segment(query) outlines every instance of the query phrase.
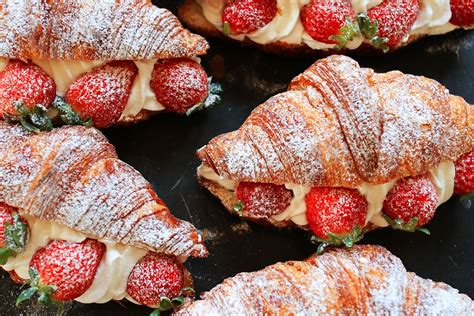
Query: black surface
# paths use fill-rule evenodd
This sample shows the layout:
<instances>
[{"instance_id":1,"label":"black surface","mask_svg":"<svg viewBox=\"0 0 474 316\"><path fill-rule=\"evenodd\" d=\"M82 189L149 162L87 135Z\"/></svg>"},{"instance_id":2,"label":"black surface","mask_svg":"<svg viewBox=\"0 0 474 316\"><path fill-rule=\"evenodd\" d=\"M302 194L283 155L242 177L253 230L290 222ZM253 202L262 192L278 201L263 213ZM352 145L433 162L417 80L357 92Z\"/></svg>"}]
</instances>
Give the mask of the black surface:
<instances>
[{"instance_id":1,"label":"black surface","mask_svg":"<svg viewBox=\"0 0 474 316\"><path fill-rule=\"evenodd\" d=\"M117 150L121 159L132 165L148 179L176 216L191 222L202 230L208 230L210 238L206 242L211 254L208 259L190 259L187 264L194 277L197 293L210 289L224 279L239 272L256 270L279 261L305 259L317 249L310 243L308 234L299 230L279 230L246 223L228 214L217 200L197 184L195 170L199 163L194 154L195 150L205 144L214 136L238 128L254 107L275 93L284 90L288 82L311 64L312 60L285 58L263 54L253 49L211 41L212 48L203 60L204 66L211 72L210 61L214 65L223 58L225 67L225 77L216 78L222 83L225 90L222 104L210 110L187 117L171 115L161 115L150 121L131 127L104 131ZM407 233L385 229L367 234L363 242L383 245L402 259L407 269L427 278L447 283L472 297L474 293L473 257L474 251L472 232L474 207L461 204L458 198L453 198L438 209L435 217L427 227L432 231L431 237L418 233ZM399 70L408 73L427 76L437 80L448 87L453 94L462 95L469 103L474 103L474 46L474 32L462 32L426 39L399 52L387 56L356 58L362 65L372 67L378 71ZM68 304L65 308L66 314L83 315L116 315L147 314L150 310L125 302L120 303L113 302L103 305L84 305L77 303ZM0 302L3 314L42 314L47 312L37 307L27 305L20 309L14 309L14 300L20 289L9 280L7 273L2 273L0 284Z\"/></svg>"}]
</instances>

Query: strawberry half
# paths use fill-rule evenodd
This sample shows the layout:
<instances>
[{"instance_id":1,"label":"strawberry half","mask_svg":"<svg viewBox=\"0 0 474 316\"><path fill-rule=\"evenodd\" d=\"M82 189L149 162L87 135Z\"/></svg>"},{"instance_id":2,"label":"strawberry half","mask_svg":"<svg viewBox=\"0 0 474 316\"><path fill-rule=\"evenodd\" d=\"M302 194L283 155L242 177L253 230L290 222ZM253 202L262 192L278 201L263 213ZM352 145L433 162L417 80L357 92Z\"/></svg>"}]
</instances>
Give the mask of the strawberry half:
<instances>
[{"instance_id":1,"label":"strawberry half","mask_svg":"<svg viewBox=\"0 0 474 316\"><path fill-rule=\"evenodd\" d=\"M385 199L383 205L383 211L385 218L393 228L412 232L418 230L430 234L426 229L418 229L430 221L434 216L438 203L438 199L435 187L426 174L414 177L408 177L398 180L394 187L390 190Z\"/></svg>"},{"instance_id":2,"label":"strawberry half","mask_svg":"<svg viewBox=\"0 0 474 316\"><path fill-rule=\"evenodd\" d=\"M200 104L203 104L210 93L209 86L209 81L206 73L200 64L190 59L184 58L177 58L173 59L160 60L155 64L150 84L151 88L154 92L158 101L169 111L184 114L190 109Z\"/></svg>"},{"instance_id":3,"label":"strawberry half","mask_svg":"<svg viewBox=\"0 0 474 316\"><path fill-rule=\"evenodd\" d=\"M0 203L0 266L6 263L10 257L13 257L25 250L29 237L29 228L25 220L20 217L17 209L4 203Z\"/></svg>"},{"instance_id":4,"label":"strawberry half","mask_svg":"<svg viewBox=\"0 0 474 316\"><path fill-rule=\"evenodd\" d=\"M291 201L292 197L292 191L286 189L284 185L279 185L263 183L240 182L236 189L236 195L240 202L234 206L234 210L238 212L243 212L246 216L250 216L256 218L269 218L270 216L280 214L287 208Z\"/></svg>"},{"instance_id":5,"label":"strawberry half","mask_svg":"<svg viewBox=\"0 0 474 316\"><path fill-rule=\"evenodd\" d=\"M383 3L369 10L367 14L372 26L375 26L377 38L387 39L385 45L391 48L397 47L404 38L408 35L420 12L420 0L385 0ZM374 34L367 29L365 23L360 24L362 33L370 40L374 39Z\"/></svg>"},{"instance_id":6,"label":"strawberry half","mask_svg":"<svg viewBox=\"0 0 474 316\"><path fill-rule=\"evenodd\" d=\"M463 27L469 27L474 25L474 0L450 0L450 4L452 15L450 22L455 25Z\"/></svg>"},{"instance_id":7,"label":"strawberry half","mask_svg":"<svg viewBox=\"0 0 474 316\"><path fill-rule=\"evenodd\" d=\"M316 236L316 240L322 242L318 251L320 251L328 245L344 245L348 247L352 247L357 242L362 239L368 208L368 204L364 196L354 189L342 188L314 187L306 196L306 214L309 226Z\"/></svg>"},{"instance_id":8,"label":"strawberry half","mask_svg":"<svg viewBox=\"0 0 474 316\"><path fill-rule=\"evenodd\" d=\"M92 119L94 126L98 128L106 128L117 122L126 106L130 95L132 86L138 71L136 65L131 61L114 61L96 68L80 77L69 86L65 96L65 100L82 119Z\"/></svg>"},{"instance_id":9,"label":"strawberry half","mask_svg":"<svg viewBox=\"0 0 474 316\"><path fill-rule=\"evenodd\" d=\"M128 278L126 291L136 301L143 305L164 310L172 308L174 304L182 304L182 295L184 283L184 273L182 264L175 257L158 253L150 252L137 262Z\"/></svg>"},{"instance_id":10,"label":"strawberry half","mask_svg":"<svg viewBox=\"0 0 474 316\"><path fill-rule=\"evenodd\" d=\"M474 150L461 156L455 163L455 178L454 193L458 195L462 195L474 192Z\"/></svg>"},{"instance_id":11,"label":"strawberry half","mask_svg":"<svg viewBox=\"0 0 474 316\"><path fill-rule=\"evenodd\" d=\"M17 299L17 305L26 300L30 299L35 293L39 294L38 302L43 305L49 305L52 301L67 301L72 300L82 295L91 285L94 279L102 257L106 250L105 245L96 240L87 239L80 243L70 242L62 240L54 240L44 247L38 250L33 256L30 262L30 287L21 293Z\"/></svg>"},{"instance_id":12,"label":"strawberry half","mask_svg":"<svg viewBox=\"0 0 474 316\"><path fill-rule=\"evenodd\" d=\"M344 47L358 32L355 21L355 12L348 0L343 0L328 1L324 0L311 0L308 4L303 7L301 11L301 20L305 30L314 40L329 44L338 44L340 48Z\"/></svg>"},{"instance_id":13,"label":"strawberry half","mask_svg":"<svg viewBox=\"0 0 474 316\"><path fill-rule=\"evenodd\" d=\"M226 34L249 34L263 27L272 21L278 12L276 0L235 0L228 2L222 13L223 31Z\"/></svg>"},{"instance_id":14,"label":"strawberry half","mask_svg":"<svg viewBox=\"0 0 474 316\"><path fill-rule=\"evenodd\" d=\"M18 116L21 114L13 103L17 102L21 103L24 108L29 111L33 110L37 105L41 105L45 108L49 108L56 95L56 84L40 67L32 63L27 63L17 60L12 60L0 74L0 119L5 114L12 116Z\"/></svg>"}]
</instances>

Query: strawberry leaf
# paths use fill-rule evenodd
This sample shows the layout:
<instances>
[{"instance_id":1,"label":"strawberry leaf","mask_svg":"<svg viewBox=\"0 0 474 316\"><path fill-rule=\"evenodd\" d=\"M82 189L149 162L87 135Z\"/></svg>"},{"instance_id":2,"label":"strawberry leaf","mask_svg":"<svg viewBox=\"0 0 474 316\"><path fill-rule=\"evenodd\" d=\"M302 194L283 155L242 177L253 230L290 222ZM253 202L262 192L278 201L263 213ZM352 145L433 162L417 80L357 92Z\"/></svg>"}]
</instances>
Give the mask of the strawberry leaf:
<instances>
[{"instance_id":1,"label":"strawberry leaf","mask_svg":"<svg viewBox=\"0 0 474 316\"><path fill-rule=\"evenodd\" d=\"M314 242L319 242L318 250L317 252L318 254L322 253L327 246L339 246L343 245L347 247L352 247L364 237L365 231L363 228L358 225L356 225L349 234L336 234L328 233L326 239L320 238L316 236L312 236L311 240Z\"/></svg>"},{"instance_id":2,"label":"strawberry leaf","mask_svg":"<svg viewBox=\"0 0 474 316\"><path fill-rule=\"evenodd\" d=\"M25 106L23 102L19 101L15 101L11 104L13 104L15 108L19 115L14 115L4 114L4 117L7 122L11 124L14 123L20 123L25 130L31 133L38 133L41 131L48 131L52 130L53 126L51 118L48 115L48 111L43 105L39 104L34 107L32 111L31 111Z\"/></svg>"},{"instance_id":3,"label":"strawberry leaf","mask_svg":"<svg viewBox=\"0 0 474 316\"><path fill-rule=\"evenodd\" d=\"M372 22L366 13L361 13L357 15L357 22L359 26L359 29L362 34L371 44L374 48L381 49L385 53L389 52L389 47L385 44L390 40L387 38L378 36L378 23L376 19Z\"/></svg>"},{"instance_id":4,"label":"strawberry leaf","mask_svg":"<svg viewBox=\"0 0 474 316\"><path fill-rule=\"evenodd\" d=\"M179 296L179 297L172 299L172 302L173 306L178 307L182 306L184 302L184 298L183 296Z\"/></svg>"},{"instance_id":5,"label":"strawberry leaf","mask_svg":"<svg viewBox=\"0 0 474 316\"><path fill-rule=\"evenodd\" d=\"M155 310L151 312L149 316L160 316L161 313L159 309L155 309Z\"/></svg>"},{"instance_id":6,"label":"strawberry leaf","mask_svg":"<svg viewBox=\"0 0 474 316\"><path fill-rule=\"evenodd\" d=\"M404 230L402 231L412 232L419 231L424 233L428 235L430 235L430 234L429 230L425 228L421 228L417 227L417 225L419 220L416 216L412 218L406 223L401 219L395 219L395 220L391 218L385 214L382 214L384 218L393 229Z\"/></svg>"},{"instance_id":7,"label":"strawberry leaf","mask_svg":"<svg viewBox=\"0 0 474 316\"><path fill-rule=\"evenodd\" d=\"M186 115L188 116L196 112L200 111L204 109L213 107L221 102L221 98L220 93L222 93L222 88L220 84L216 82L212 82L212 77L208 77L208 95L204 101L197 104L187 110Z\"/></svg>"},{"instance_id":8,"label":"strawberry leaf","mask_svg":"<svg viewBox=\"0 0 474 316\"><path fill-rule=\"evenodd\" d=\"M0 249L0 265L4 265L8 260L11 257L15 255L10 249L4 247Z\"/></svg>"},{"instance_id":9,"label":"strawberry leaf","mask_svg":"<svg viewBox=\"0 0 474 316\"><path fill-rule=\"evenodd\" d=\"M32 298L33 295L37 292L37 288L33 287L29 287L31 288L26 289L20 293L16 300L16 305L17 307L23 302Z\"/></svg>"},{"instance_id":10,"label":"strawberry leaf","mask_svg":"<svg viewBox=\"0 0 474 316\"><path fill-rule=\"evenodd\" d=\"M24 251L29 238L29 232L28 225L23 222L20 218L18 213L14 212L12 215L13 219L13 223L5 223L4 228L5 243L3 248L0 248L0 266L7 262L8 258L13 257L20 253Z\"/></svg>"},{"instance_id":11,"label":"strawberry leaf","mask_svg":"<svg viewBox=\"0 0 474 316\"><path fill-rule=\"evenodd\" d=\"M64 124L69 125L82 125L88 127L92 127L92 119L87 119L85 120L81 119L80 115L73 110L71 106L67 103L65 101L62 97L56 96L56 97L51 106L56 109L59 113L61 119Z\"/></svg>"},{"instance_id":12,"label":"strawberry leaf","mask_svg":"<svg viewBox=\"0 0 474 316\"><path fill-rule=\"evenodd\" d=\"M230 33L231 32L229 23L226 20L223 24L222 28L224 35L229 35Z\"/></svg>"},{"instance_id":13,"label":"strawberry leaf","mask_svg":"<svg viewBox=\"0 0 474 316\"><path fill-rule=\"evenodd\" d=\"M474 198L474 192L472 192L461 196L461 201L466 201L473 200Z\"/></svg>"},{"instance_id":14,"label":"strawberry leaf","mask_svg":"<svg viewBox=\"0 0 474 316\"><path fill-rule=\"evenodd\" d=\"M170 299L166 297L162 297L159 306L160 311L164 311L169 310L173 308L173 304L171 300L172 299Z\"/></svg>"},{"instance_id":15,"label":"strawberry leaf","mask_svg":"<svg viewBox=\"0 0 474 316\"><path fill-rule=\"evenodd\" d=\"M349 42L353 40L355 36L359 35L360 31L357 23L354 23L350 18L346 18L345 24L340 28L340 31L338 35L331 36L330 39L338 42L338 43L335 47L336 50L339 50L345 48Z\"/></svg>"},{"instance_id":16,"label":"strawberry leaf","mask_svg":"<svg viewBox=\"0 0 474 316\"><path fill-rule=\"evenodd\" d=\"M232 211L239 213L243 211L244 207L244 203L241 201L240 201L235 204L234 204L232 209L234 210Z\"/></svg>"}]
</instances>

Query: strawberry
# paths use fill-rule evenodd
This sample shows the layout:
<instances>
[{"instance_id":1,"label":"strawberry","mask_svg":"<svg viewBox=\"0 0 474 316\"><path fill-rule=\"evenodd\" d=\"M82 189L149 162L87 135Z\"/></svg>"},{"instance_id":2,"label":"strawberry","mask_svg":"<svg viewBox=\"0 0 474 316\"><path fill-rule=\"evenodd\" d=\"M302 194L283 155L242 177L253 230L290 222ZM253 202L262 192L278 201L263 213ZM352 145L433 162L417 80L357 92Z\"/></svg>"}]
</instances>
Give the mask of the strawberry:
<instances>
[{"instance_id":1,"label":"strawberry","mask_svg":"<svg viewBox=\"0 0 474 316\"><path fill-rule=\"evenodd\" d=\"M339 44L340 47L344 47L358 32L355 22L355 13L349 1L345 0L325 1L327 0L311 0L308 4L303 7L301 11L301 20L306 31L314 40L329 44Z\"/></svg>"},{"instance_id":2,"label":"strawberry","mask_svg":"<svg viewBox=\"0 0 474 316\"><path fill-rule=\"evenodd\" d=\"M413 232L430 221L434 215L438 203L438 199L435 187L426 174L414 177L408 177L398 180L394 187L390 190L385 199L383 205L383 212L385 218L393 228ZM421 231L429 234L428 230L422 229Z\"/></svg>"},{"instance_id":3,"label":"strawberry","mask_svg":"<svg viewBox=\"0 0 474 316\"><path fill-rule=\"evenodd\" d=\"M185 113L194 106L205 101L209 93L208 84L208 78L206 73L200 64L190 59L184 58L171 59L161 60L156 63L153 70L150 84L151 88L155 93L157 99L168 111L179 113Z\"/></svg>"},{"instance_id":4,"label":"strawberry","mask_svg":"<svg viewBox=\"0 0 474 316\"><path fill-rule=\"evenodd\" d=\"M469 27L474 25L474 0L451 0L450 3L452 15L450 22L455 25L465 27Z\"/></svg>"},{"instance_id":5,"label":"strawberry","mask_svg":"<svg viewBox=\"0 0 474 316\"><path fill-rule=\"evenodd\" d=\"M455 163L455 178L454 193L458 195L462 195L474 192L474 151L465 154L460 157Z\"/></svg>"},{"instance_id":6,"label":"strawberry","mask_svg":"<svg viewBox=\"0 0 474 316\"><path fill-rule=\"evenodd\" d=\"M286 189L284 185L279 185L263 183L240 182L236 189L236 195L240 202L234 206L234 210L239 212L242 211L247 215L256 218L265 218L282 213L287 208L291 201L292 197L292 191Z\"/></svg>"},{"instance_id":7,"label":"strawberry","mask_svg":"<svg viewBox=\"0 0 474 316\"><path fill-rule=\"evenodd\" d=\"M378 39L382 38L387 39L385 44L389 47L397 47L399 44L409 33L420 12L420 0L385 0L383 3L371 9L367 13L368 19L375 25L377 38ZM361 27L361 32L367 36L368 31L365 27ZM375 34L371 34L368 38L370 40L374 40ZM365 24L362 22L361 26Z\"/></svg>"},{"instance_id":8,"label":"strawberry","mask_svg":"<svg viewBox=\"0 0 474 316\"><path fill-rule=\"evenodd\" d=\"M149 252L146 256L139 260L134 267L128 278L126 291L132 298L141 304L151 307L163 307L164 302L168 302L178 298L182 294L184 283L184 273L182 264L175 257L159 253Z\"/></svg>"},{"instance_id":9,"label":"strawberry","mask_svg":"<svg viewBox=\"0 0 474 316\"><path fill-rule=\"evenodd\" d=\"M13 257L25 250L29 237L29 228L25 220L21 218L17 212L17 209L4 203L0 203L0 265L5 264L10 257Z\"/></svg>"},{"instance_id":10,"label":"strawberry","mask_svg":"<svg viewBox=\"0 0 474 316\"><path fill-rule=\"evenodd\" d=\"M27 110L32 111L38 104L48 109L56 96L56 84L40 67L32 63L27 63L17 60L12 60L0 74L0 119L5 114L12 116L20 116L17 106L13 102L17 102Z\"/></svg>"},{"instance_id":11,"label":"strawberry","mask_svg":"<svg viewBox=\"0 0 474 316\"><path fill-rule=\"evenodd\" d=\"M58 301L67 301L72 300L82 295L91 285L94 279L103 255L106 249L105 245L96 240L91 239L87 239L80 243L64 241L65 240L54 240L44 247L38 250L33 256L30 262L30 287L21 293L17 300L17 305L26 300L31 298L35 293L39 294L38 303L48 306L51 300Z\"/></svg>"},{"instance_id":12,"label":"strawberry","mask_svg":"<svg viewBox=\"0 0 474 316\"><path fill-rule=\"evenodd\" d=\"M363 237L363 227L364 227L368 209L368 204L365 198L356 189L321 187L313 187L310 192L306 195L306 214L309 226L316 236L316 240L322 242L318 251L320 251L328 245L339 245L343 244L348 247L351 247Z\"/></svg>"},{"instance_id":13,"label":"strawberry","mask_svg":"<svg viewBox=\"0 0 474 316\"><path fill-rule=\"evenodd\" d=\"M235 0L229 2L224 9L222 14L223 30L225 34L249 34L263 27L272 21L276 15L278 10L276 0Z\"/></svg>"},{"instance_id":14,"label":"strawberry","mask_svg":"<svg viewBox=\"0 0 474 316\"><path fill-rule=\"evenodd\" d=\"M82 119L92 119L94 126L98 128L105 128L110 126L116 122L120 117L127 104L133 83L138 73L136 65L131 61L114 61L96 68L77 79L69 86L65 96L65 100Z\"/></svg>"}]
</instances>

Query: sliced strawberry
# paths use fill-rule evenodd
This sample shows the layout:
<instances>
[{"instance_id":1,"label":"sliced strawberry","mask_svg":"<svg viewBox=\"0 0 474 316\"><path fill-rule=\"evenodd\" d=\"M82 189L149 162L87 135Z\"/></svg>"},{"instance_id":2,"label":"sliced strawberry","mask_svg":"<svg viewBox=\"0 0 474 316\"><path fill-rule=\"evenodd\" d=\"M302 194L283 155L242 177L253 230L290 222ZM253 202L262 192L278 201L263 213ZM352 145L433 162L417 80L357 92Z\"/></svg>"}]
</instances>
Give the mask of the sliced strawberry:
<instances>
[{"instance_id":1,"label":"sliced strawberry","mask_svg":"<svg viewBox=\"0 0 474 316\"><path fill-rule=\"evenodd\" d=\"M339 245L343 244L350 247L362 238L368 209L368 204L364 196L354 189L342 188L314 187L306 196L306 214L309 225L319 241L323 242L323 247L330 244L335 245Z\"/></svg>"},{"instance_id":2,"label":"sliced strawberry","mask_svg":"<svg viewBox=\"0 0 474 316\"><path fill-rule=\"evenodd\" d=\"M390 190L385 199L383 205L383 211L387 220L392 227L408 231L414 231L418 228L428 223L434 215L438 203L438 199L435 187L426 174L414 177L408 177L398 180L394 187Z\"/></svg>"},{"instance_id":3,"label":"sliced strawberry","mask_svg":"<svg viewBox=\"0 0 474 316\"><path fill-rule=\"evenodd\" d=\"M206 73L200 64L190 59L184 58L177 58L173 59L160 60L155 64L150 85L156 96L158 101L169 111L179 113L184 113L193 106L205 101L209 93L208 86L208 78Z\"/></svg>"},{"instance_id":4,"label":"sliced strawberry","mask_svg":"<svg viewBox=\"0 0 474 316\"><path fill-rule=\"evenodd\" d=\"M243 212L247 216L258 218L269 218L270 216L280 214L287 208L291 201L292 197L292 191L285 188L285 185L279 185L263 183L240 182L236 189L236 195L240 202L234 208L234 210Z\"/></svg>"},{"instance_id":5,"label":"sliced strawberry","mask_svg":"<svg viewBox=\"0 0 474 316\"><path fill-rule=\"evenodd\" d=\"M180 296L182 292L184 284L184 273L182 264L177 261L176 257L170 256L164 254L149 252L147 255L137 262L128 278L126 291L132 298L141 304L151 307L160 307L160 304L165 298L168 302Z\"/></svg>"},{"instance_id":6,"label":"sliced strawberry","mask_svg":"<svg viewBox=\"0 0 474 316\"><path fill-rule=\"evenodd\" d=\"M33 110L36 105L41 105L45 108L49 108L55 97L56 93L56 84L40 67L32 63L27 63L13 59L0 74L0 119L5 114L13 116L21 115L13 103L18 101L24 106L26 110Z\"/></svg>"},{"instance_id":7,"label":"sliced strawberry","mask_svg":"<svg viewBox=\"0 0 474 316\"><path fill-rule=\"evenodd\" d=\"M33 256L30 262L30 288L22 292L17 299L17 305L23 301L32 297L35 293L39 294L39 302L44 305L48 305L52 300L57 301L67 301L72 300L82 295L91 285L94 279L103 255L106 250L105 245L96 240L87 239L80 243L70 242L62 240L54 240L44 247L38 250Z\"/></svg>"},{"instance_id":8,"label":"sliced strawberry","mask_svg":"<svg viewBox=\"0 0 474 316\"><path fill-rule=\"evenodd\" d=\"M455 25L465 27L469 27L474 25L474 0L451 0L450 3L452 15L450 22Z\"/></svg>"},{"instance_id":9,"label":"sliced strawberry","mask_svg":"<svg viewBox=\"0 0 474 316\"><path fill-rule=\"evenodd\" d=\"M385 43L389 47L397 47L400 43L409 33L420 12L420 0L386 0L381 4L371 9L366 13L372 23L377 22L377 34L379 38L386 38L389 40ZM366 32L362 28L363 33Z\"/></svg>"},{"instance_id":10,"label":"sliced strawberry","mask_svg":"<svg viewBox=\"0 0 474 316\"><path fill-rule=\"evenodd\" d=\"M276 0L235 0L229 2L224 9L222 15L223 29L226 34L232 33L233 34L249 34L263 27L272 21L278 12Z\"/></svg>"},{"instance_id":11,"label":"sliced strawberry","mask_svg":"<svg viewBox=\"0 0 474 316\"><path fill-rule=\"evenodd\" d=\"M308 4L303 7L301 11L301 20L306 31L314 40L329 44L339 44L343 46L357 33L357 29L349 27L355 25L355 12L348 0L343 0L328 1L324 0L311 0Z\"/></svg>"},{"instance_id":12,"label":"sliced strawberry","mask_svg":"<svg viewBox=\"0 0 474 316\"><path fill-rule=\"evenodd\" d=\"M65 101L71 106L73 110L79 114L82 119L87 119L91 118L95 127L100 128L106 128L117 122L126 106L130 95L132 86L138 71L136 65L131 61L114 61L96 68L82 76L75 81L69 86L65 96Z\"/></svg>"},{"instance_id":13,"label":"sliced strawberry","mask_svg":"<svg viewBox=\"0 0 474 316\"><path fill-rule=\"evenodd\" d=\"M29 228L25 220L20 217L17 209L4 203L0 203L0 265L5 264L10 257L13 257L25 250L29 237Z\"/></svg>"},{"instance_id":14,"label":"sliced strawberry","mask_svg":"<svg viewBox=\"0 0 474 316\"><path fill-rule=\"evenodd\" d=\"M455 163L455 178L454 193L458 195L462 195L474 192L474 150L461 156Z\"/></svg>"}]
</instances>

